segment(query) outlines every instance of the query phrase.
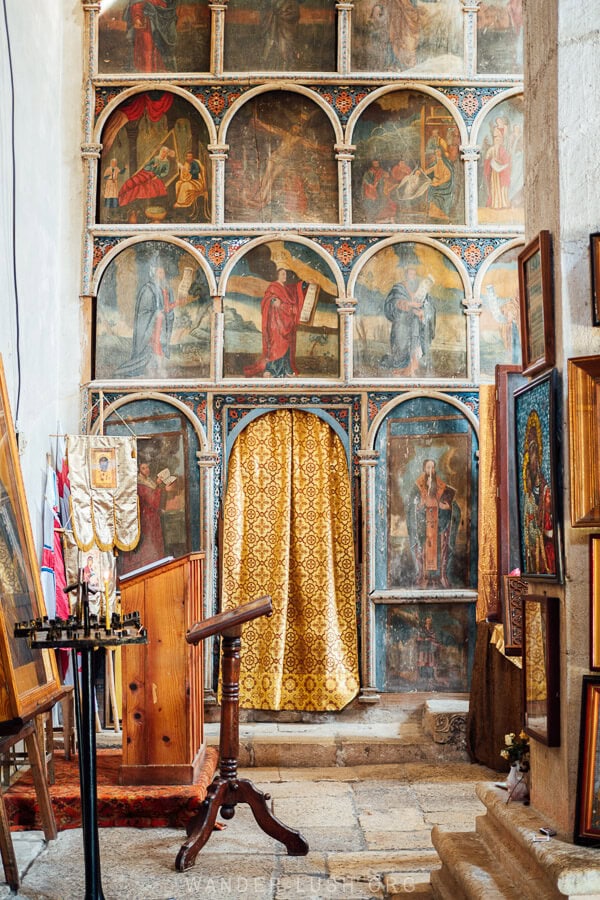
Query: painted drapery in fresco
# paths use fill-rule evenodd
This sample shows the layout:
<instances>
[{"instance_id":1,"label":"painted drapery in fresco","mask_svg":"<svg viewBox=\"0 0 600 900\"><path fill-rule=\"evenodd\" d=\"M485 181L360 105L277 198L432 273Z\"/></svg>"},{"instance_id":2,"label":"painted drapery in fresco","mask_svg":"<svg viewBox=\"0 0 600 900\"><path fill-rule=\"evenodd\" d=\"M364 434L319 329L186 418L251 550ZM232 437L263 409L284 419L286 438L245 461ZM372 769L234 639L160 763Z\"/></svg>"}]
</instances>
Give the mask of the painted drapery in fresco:
<instances>
[{"instance_id":1,"label":"painted drapery in fresco","mask_svg":"<svg viewBox=\"0 0 600 900\"><path fill-rule=\"evenodd\" d=\"M252 421L236 440L230 458L224 511L223 572L223 610L267 593L273 598L273 615L247 624L243 632L240 689L240 705L245 708L317 710L341 709L356 695L359 687L354 556L350 485L347 462L341 442L328 425L315 415L293 410L279 410Z\"/></svg>"}]
</instances>

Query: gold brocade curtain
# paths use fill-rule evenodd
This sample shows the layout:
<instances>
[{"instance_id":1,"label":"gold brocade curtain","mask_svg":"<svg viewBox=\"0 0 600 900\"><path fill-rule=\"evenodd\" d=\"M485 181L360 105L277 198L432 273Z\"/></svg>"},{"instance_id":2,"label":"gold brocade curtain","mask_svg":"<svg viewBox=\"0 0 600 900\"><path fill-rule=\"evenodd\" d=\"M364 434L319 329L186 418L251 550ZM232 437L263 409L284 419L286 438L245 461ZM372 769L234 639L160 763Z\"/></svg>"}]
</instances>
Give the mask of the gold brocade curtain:
<instances>
[{"instance_id":1,"label":"gold brocade curtain","mask_svg":"<svg viewBox=\"0 0 600 900\"><path fill-rule=\"evenodd\" d=\"M497 496L498 478L496 456L496 418L495 385L481 385L480 389L479 500L478 532L480 536L478 558L478 595L476 613L477 621L483 621L489 616L497 616L500 612L500 599L498 595L497 507Z\"/></svg>"},{"instance_id":2,"label":"gold brocade curtain","mask_svg":"<svg viewBox=\"0 0 600 900\"><path fill-rule=\"evenodd\" d=\"M248 623L243 629L240 689L240 706L255 709L339 710L355 697L359 688L354 553L349 473L343 446L331 428L316 415L289 409L268 413L251 422L236 440L230 456L224 509L223 576L223 609L230 609L266 593L272 596L274 615Z\"/></svg>"}]
</instances>

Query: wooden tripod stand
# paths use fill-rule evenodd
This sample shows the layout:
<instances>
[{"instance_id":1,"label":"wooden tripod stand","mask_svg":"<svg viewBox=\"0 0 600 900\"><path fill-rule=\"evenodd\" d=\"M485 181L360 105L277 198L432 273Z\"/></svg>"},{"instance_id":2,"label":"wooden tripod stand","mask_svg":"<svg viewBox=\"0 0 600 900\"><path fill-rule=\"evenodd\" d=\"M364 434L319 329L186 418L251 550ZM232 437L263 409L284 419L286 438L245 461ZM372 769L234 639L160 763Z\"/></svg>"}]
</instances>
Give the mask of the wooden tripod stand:
<instances>
[{"instance_id":1,"label":"wooden tripod stand","mask_svg":"<svg viewBox=\"0 0 600 900\"><path fill-rule=\"evenodd\" d=\"M262 597L232 610L218 614L193 627L186 635L186 641L192 645L215 634L222 634L222 698L219 770L207 792L207 796L199 813L187 826L187 839L180 849L176 861L176 867L180 872L192 866L198 853L212 833L219 810L223 819L233 819L237 803L248 803L257 822L263 831L286 846L288 855L299 856L308 854L308 843L299 832L288 827L275 817L267 805L271 797L257 789L250 780L238 778L237 771L239 748L239 688L241 629L243 623L272 613L271 597Z\"/></svg>"}]
</instances>

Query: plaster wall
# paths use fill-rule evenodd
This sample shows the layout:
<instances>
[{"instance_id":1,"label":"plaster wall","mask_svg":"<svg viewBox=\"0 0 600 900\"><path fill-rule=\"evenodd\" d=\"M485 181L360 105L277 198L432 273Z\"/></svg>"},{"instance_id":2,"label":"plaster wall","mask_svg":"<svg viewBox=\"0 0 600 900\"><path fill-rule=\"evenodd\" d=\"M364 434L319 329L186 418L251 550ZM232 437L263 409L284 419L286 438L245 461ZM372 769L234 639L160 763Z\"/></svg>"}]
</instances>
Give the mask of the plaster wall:
<instances>
[{"instance_id":1,"label":"plaster wall","mask_svg":"<svg viewBox=\"0 0 600 900\"><path fill-rule=\"evenodd\" d=\"M18 416L21 462L36 546L41 548L41 514L45 476L45 454L54 448L48 436L56 432L59 419L64 429L78 430L80 347L79 273L82 224L82 182L80 118L72 110L81 108L82 61L81 38L83 12L77 0L6 0L6 24L0 16L0 155L5 162L0 173L0 340L13 416ZM16 216L13 240L13 174L11 137L14 133ZM9 58L9 47L14 81L14 131ZM13 276L13 251L15 255L16 291Z\"/></svg>"},{"instance_id":2,"label":"plaster wall","mask_svg":"<svg viewBox=\"0 0 600 900\"><path fill-rule=\"evenodd\" d=\"M579 724L582 674L589 671L589 573L588 552L589 530L569 527L569 474L567 412L567 360L571 357L600 353L600 333L592 325L589 247L589 234L599 229L600 205L597 189L600 164L595 148L594 81L597 76L598 37L600 26L600 7L567 0L552 5L543 0L528 0L526 5L525 54L526 235L528 240L542 229L551 230L554 255L554 298L557 365L560 375L562 442L563 513L565 548L565 587L551 593L561 594L561 747L551 748L532 742L532 803L569 833L573 829L579 746Z\"/></svg>"}]
</instances>

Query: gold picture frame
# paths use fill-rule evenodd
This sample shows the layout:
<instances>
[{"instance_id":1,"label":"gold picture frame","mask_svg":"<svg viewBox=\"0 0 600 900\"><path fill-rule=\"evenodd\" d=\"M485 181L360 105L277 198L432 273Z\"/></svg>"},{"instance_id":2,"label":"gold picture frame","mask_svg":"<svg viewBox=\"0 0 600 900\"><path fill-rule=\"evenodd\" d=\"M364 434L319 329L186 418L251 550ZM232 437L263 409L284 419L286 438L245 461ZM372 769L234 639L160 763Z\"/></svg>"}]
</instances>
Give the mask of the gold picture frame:
<instances>
[{"instance_id":1,"label":"gold picture frame","mask_svg":"<svg viewBox=\"0 0 600 900\"><path fill-rule=\"evenodd\" d=\"M600 534L590 535L590 659L589 668L594 671L600 671Z\"/></svg>"},{"instance_id":2,"label":"gold picture frame","mask_svg":"<svg viewBox=\"0 0 600 900\"><path fill-rule=\"evenodd\" d=\"M0 592L0 733L11 733L11 722L17 730L41 708L51 705L62 694L54 652L47 650L30 649L26 639L14 637L15 623L42 617L46 613L37 558L35 551L19 460L17 443L10 408L2 360L0 355L0 552L0 564L4 569Z\"/></svg>"},{"instance_id":3,"label":"gold picture frame","mask_svg":"<svg viewBox=\"0 0 600 900\"><path fill-rule=\"evenodd\" d=\"M600 524L600 458L598 424L600 412L600 356L570 358L567 362L568 385L569 466L570 470L570 515L572 527L587 527Z\"/></svg>"},{"instance_id":4,"label":"gold picture frame","mask_svg":"<svg viewBox=\"0 0 600 900\"><path fill-rule=\"evenodd\" d=\"M522 347L523 374L530 377L553 367L555 360L555 347L552 284L552 266L551 235L549 231L543 230L518 255L518 268Z\"/></svg>"}]
</instances>

